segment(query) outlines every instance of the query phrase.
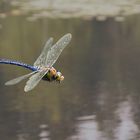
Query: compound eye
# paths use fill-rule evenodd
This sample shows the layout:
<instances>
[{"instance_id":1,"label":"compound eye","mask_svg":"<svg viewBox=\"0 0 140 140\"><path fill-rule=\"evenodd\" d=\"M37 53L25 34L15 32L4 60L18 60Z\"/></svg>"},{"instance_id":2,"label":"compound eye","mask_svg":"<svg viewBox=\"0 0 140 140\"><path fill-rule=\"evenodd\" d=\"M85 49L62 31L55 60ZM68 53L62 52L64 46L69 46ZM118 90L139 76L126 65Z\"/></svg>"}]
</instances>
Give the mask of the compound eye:
<instances>
[{"instance_id":1,"label":"compound eye","mask_svg":"<svg viewBox=\"0 0 140 140\"><path fill-rule=\"evenodd\" d=\"M57 72L57 76L60 77L62 74L59 72Z\"/></svg>"}]
</instances>

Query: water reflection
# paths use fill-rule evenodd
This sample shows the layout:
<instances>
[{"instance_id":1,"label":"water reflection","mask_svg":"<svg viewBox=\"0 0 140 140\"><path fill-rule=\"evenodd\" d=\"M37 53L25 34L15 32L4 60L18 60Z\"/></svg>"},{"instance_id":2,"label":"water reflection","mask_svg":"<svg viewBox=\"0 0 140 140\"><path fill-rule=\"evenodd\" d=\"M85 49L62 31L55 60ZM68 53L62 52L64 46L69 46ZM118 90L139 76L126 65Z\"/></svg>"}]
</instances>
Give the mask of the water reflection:
<instances>
[{"instance_id":1,"label":"water reflection","mask_svg":"<svg viewBox=\"0 0 140 140\"><path fill-rule=\"evenodd\" d=\"M83 140L87 139L85 140L95 140L100 139L102 138L101 133L98 127L99 127L97 122L96 121L95 116L91 115L93 116L86 116L82 117L82 120L80 116L80 120L78 119L79 120L76 126L77 128L76 127L77 133L77 139Z\"/></svg>"},{"instance_id":2,"label":"water reflection","mask_svg":"<svg viewBox=\"0 0 140 140\"><path fill-rule=\"evenodd\" d=\"M140 118L139 103L140 98L139 91L140 91L139 84L140 78L139 74L140 68L139 62L140 56L140 51L139 46L140 42L139 38L140 34L139 23L139 16L128 17L123 23L115 22L114 19L108 19L102 22L93 20L89 21L77 19L49 19L45 18L31 22L28 21L26 16L9 16L1 20L2 27L0 31L0 56L4 58L10 58L20 60L29 63L33 63L36 58L40 53L40 48L49 37L52 36L57 40L63 35L68 32L73 33L73 39L71 45L65 49L55 67L64 73L65 77L65 81L61 84L41 82L38 87L28 94L23 93L24 82L16 86L6 87L4 85L5 81L29 72L19 67L0 65L0 120L0 139L9 140L63 140L92 140L96 139L101 140L112 140L139 139Z\"/></svg>"},{"instance_id":3,"label":"water reflection","mask_svg":"<svg viewBox=\"0 0 140 140\"><path fill-rule=\"evenodd\" d=\"M40 125L40 128L41 130L39 134L40 140L49 140L49 135L50 135L47 129L48 126L44 124Z\"/></svg>"},{"instance_id":4,"label":"water reflection","mask_svg":"<svg viewBox=\"0 0 140 140\"><path fill-rule=\"evenodd\" d=\"M138 127L134 119L134 111L132 107L130 98L127 99L129 100L124 101L121 103L119 105L118 109L116 111L118 117L120 122L119 123L119 124L115 131L116 139L119 140L126 140L137 139L137 135L139 131L138 128Z\"/></svg>"},{"instance_id":5,"label":"water reflection","mask_svg":"<svg viewBox=\"0 0 140 140\"><path fill-rule=\"evenodd\" d=\"M29 20L31 19L50 18L56 19L61 18L65 19L72 18L81 18L87 20L93 20L91 19L95 18L98 20L105 20L109 17L113 17L116 21L120 21L124 20L124 18L130 15L139 14L140 12L140 1L138 0L120 0L114 1L100 0L100 2L97 0L78 0L74 1L66 0L68 1L60 0L28 0L30 1L24 0L2 0L0 3L0 15L12 15L16 16L23 15L29 15Z\"/></svg>"},{"instance_id":6,"label":"water reflection","mask_svg":"<svg viewBox=\"0 0 140 140\"><path fill-rule=\"evenodd\" d=\"M32 12L34 17L35 16L39 18L41 17L58 18L77 18L92 19L93 17L97 17L97 20L100 17L107 17L122 16L126 16L140 13L140 1L136 0L124 0L110 1L100 0L100 2L97 0L91 1L93 0L78 0L74 1L66 0L68 1L60 0L32 0L28 1L22 0L23 1L13 0L12 3L13 6L19 7L19 8L23 13L27 13Z\"/></svg>"}]
</instances>

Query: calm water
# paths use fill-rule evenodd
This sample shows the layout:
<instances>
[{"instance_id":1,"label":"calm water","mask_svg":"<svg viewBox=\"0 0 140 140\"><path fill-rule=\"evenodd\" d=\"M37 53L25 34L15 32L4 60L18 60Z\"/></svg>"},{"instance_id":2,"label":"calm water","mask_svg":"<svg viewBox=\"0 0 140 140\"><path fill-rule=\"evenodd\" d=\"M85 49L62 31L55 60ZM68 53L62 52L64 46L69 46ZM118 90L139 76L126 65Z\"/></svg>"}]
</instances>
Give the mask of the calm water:
<instances>
[{"instance_id":1,"label":"calm water","mask_svg":"<svg viewBox=\"0 0 140 140\"><path fill-rule=\"evenodd\" d=\"M63 52L54 67L64 73L65 79L62 84L42 82L33 90L26 94L23 90L25 83L25 81L15 86L5 87L4 83L11 79L30 72L30 71L14 66L4 65L0 65L0 140L84 140L140 140L140 26L140 15L135 15L127 17L123 22L116 22L112 17L104 21L75 19L53 19L43 18L33 21L28 20L28 17L24 16L8 16L0 20L0 57L18 60L31 64L36 60L46 40L51 36L55 38L55 41L68 32L72 33L73 37L72 41L68 47Z\"/></svg>"}]
</instances>

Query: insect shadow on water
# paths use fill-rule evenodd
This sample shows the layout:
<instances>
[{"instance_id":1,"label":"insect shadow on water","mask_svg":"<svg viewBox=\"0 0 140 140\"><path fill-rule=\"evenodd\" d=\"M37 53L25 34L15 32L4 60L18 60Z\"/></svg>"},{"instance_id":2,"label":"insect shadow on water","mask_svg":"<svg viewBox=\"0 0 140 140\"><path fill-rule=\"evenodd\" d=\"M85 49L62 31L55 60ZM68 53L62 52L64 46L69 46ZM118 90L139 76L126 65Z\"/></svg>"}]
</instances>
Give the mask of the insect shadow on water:
<instances>
[{"instance_id":1,"label":"insect shadow on water","mask_svg":"<svg viewBox=\"0 0 140 140\"><path fill-rule=\"evenodd\" d=\"M27 78L29 78L29 79L26 83L25 88L24 86L24 91L27 92L31 90L39 83L41 79L48 81L56 81L60 82L64 80L64 77L61 72L57 71L56 69L52 67L57 60L64 48L68 45L71 40L72 36L70 33L69 33L61 37L53 46L53 38L50 38L46 43L40 55L34 63L35 64L31 65L17 61L6 59L0 59L0 64L10 64L20 66L28 69L32 71L31 73L27 74L11 80L5 83L5 85L14 85Z\"/></svg>"}]
</instances>

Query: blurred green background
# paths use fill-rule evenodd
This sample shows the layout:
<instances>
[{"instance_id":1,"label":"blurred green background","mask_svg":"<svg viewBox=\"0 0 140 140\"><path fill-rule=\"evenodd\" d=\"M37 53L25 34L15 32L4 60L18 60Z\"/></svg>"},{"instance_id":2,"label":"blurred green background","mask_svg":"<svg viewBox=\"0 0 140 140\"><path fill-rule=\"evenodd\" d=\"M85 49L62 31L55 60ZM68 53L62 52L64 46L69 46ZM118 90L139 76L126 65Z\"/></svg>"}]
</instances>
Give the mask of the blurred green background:
<instances>
[{"instance_id":1,"label":"blurred green background","mask_svg":"<svg viewBox=\"0 0 140 140\"><path fill-rule=\"evenodd\" d=\"M17 85L8 87L3 84L11 79L25 74L31 72L22 68L10 65L0 65L0 140L89 140L140 140L140 76L140 25L140 0L122 0L118 1L108 0L35 0L0 0L0 58L7 58L22 61L26 63L33 64L36 59L39 55L42 49L44 44L49 37L54 37L55 42L62 36L67 33L71 33L73 37L71 43L67 46L54 66L56 69L61 71L65 77L65 81L60 84L54 82L50 83L43 81L33 90L27 94L23 90L26 82L22 82Z\"/></svg>"}]
</instances>

